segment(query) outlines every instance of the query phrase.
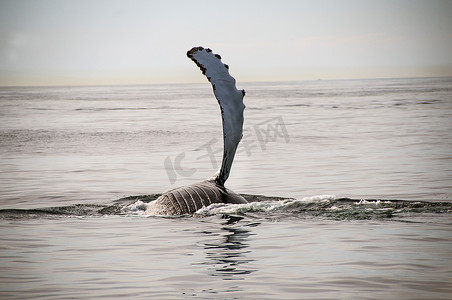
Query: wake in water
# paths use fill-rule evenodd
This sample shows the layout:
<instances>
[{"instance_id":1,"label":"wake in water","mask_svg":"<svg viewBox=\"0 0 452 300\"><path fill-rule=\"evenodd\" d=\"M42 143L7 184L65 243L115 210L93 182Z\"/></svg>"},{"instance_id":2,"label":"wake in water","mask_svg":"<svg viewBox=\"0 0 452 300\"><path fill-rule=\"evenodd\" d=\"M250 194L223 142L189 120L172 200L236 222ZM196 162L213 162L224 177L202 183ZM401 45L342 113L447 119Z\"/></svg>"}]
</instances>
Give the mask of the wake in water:
<instances>
[{"instance_id":1,"label":"wake in water","mask_svg":"<svg viewBox=\"0 0 452 300\"><path fill-rule=\"evenodd\" d=\"M281 220L292 219L318 219L341 220L358 220L387 219L412 222L426 222L430 218L434 218L438 216L452 217L452 202L434 202L395 200L361 199L340 198L330 195L321 195L298 199L241 194L250 203L242 204L233 204L215 203L200 209L191 215L173 216L168 218L200 218L218 215L223 216L235 216L241 218L247 217L261 219ZM32 209L0 209L0 218L12 220L19 219L52 218L61 217L99 217L103 216L148 217L160 217L150 215L147 211L151 202L158 198L160 194L132 196L119 199L108 205L82 204L67 206Z\"/></svg>"}]
</instances>

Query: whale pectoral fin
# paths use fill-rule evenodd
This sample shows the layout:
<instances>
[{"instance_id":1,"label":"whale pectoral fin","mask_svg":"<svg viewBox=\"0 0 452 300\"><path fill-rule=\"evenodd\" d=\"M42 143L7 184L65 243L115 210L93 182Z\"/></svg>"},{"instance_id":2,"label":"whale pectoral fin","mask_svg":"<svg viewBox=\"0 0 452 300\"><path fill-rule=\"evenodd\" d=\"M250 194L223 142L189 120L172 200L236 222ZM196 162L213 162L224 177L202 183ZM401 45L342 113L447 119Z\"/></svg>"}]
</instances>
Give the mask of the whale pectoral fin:
<instances>
[{"instance_id":1,"label":"whale pectoral fin","mask_svg":"<svg viewBox=\"0 0 452 300\"><path fill-rule=\"evenodd\" d=\"M219 183L223 184L228 178L237 147L242 137L243 131L243 124L244 120L243 113L245 106L243 100L245 94L245 90L238 90L236 87L236 81L229 73L229 67L221 62L221 58L218 54L214 54L210 49L206 49L202 47L195 47L187 52L187 56L196 63L212 85L215 96L220 106L222 116L224 147L223 160L221 168L218 175Z\"/></svg>"}]
</instances>

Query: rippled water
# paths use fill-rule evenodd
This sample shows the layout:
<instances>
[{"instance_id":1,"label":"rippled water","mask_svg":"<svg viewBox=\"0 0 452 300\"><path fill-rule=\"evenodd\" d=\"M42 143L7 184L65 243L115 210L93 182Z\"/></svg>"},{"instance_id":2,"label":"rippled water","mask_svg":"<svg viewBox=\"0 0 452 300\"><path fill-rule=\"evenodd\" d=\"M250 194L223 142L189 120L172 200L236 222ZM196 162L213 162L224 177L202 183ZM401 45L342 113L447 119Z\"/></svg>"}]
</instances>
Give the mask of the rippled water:
<instances>
[{"instance_id":1,"label":"rippled water","mask_svg":"<svg viewBox=\"0 0 452 300\"><path fill-rule=\"evenodd\" d=\"M31 88L0 88L0 299L45 298L146 298L262 299L269 298L298 299L302 298L413 299L449 299L452 292L452 165L452 78L411 79L360 80L238 84L246 89L245 134L226 186L246 197L251 203L243 205L214 205L189 216L165 218L146 216L146 204L168 189L209 178L218 166L221 154L221 132L219 110L208 85L167 85L145 86Z\"/></svg>"},{"instance_id":2,"label":"rippled water","mask_svg":"<svg viewBox=\"0 0 452 300\"><path fill-rule=\"evenodd\" d=\"M246 298L250 299L274 298L297 299L301 298L418 299L447 299L452 291L451 274L451 213L445 220L432 222L434 215L425 218L424 222L365 221L359 220L337 221L326 218L310 218L306 220L292 218L272 220L271 215L233 216L220 214L202 217L162 218L122 217L118 216L71 218L44 217L19 221L1 222L1 295L3 299L46 298L120 298L124 297L169 299L182 298L223 299Z\"/></svg>"}]
</instances>

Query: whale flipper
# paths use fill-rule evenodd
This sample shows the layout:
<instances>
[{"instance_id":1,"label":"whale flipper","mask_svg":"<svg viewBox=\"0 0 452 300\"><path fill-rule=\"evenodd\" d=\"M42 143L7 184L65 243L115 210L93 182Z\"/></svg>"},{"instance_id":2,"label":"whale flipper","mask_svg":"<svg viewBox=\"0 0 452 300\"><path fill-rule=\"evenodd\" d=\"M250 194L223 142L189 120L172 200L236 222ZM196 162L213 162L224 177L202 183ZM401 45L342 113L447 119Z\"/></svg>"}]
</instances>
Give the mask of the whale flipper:
<instances>
[{"instance_id":1,"label":"whale flipper","mask_svg":"<svg viewBox=\"0 0 452 300\"><path fill-rule=\"evenodd\" d=\"M231 203L238 204L247 202L243 197L231 191L224 187L225 182L229 176L230 171L237 147L242 137L244 120L243 113L245 106L243 102L243 98L245 94L244 90L239 91L236 87L235 80L229 73L229 67L221 62L221 57L210 50L202 47L195 47L187 52L187 56L195 62L200 68L202 72L212 84L214 94L220 106L222 118L224 147L222 164L219 170L211 179L188 186L180 187L169 191L163 194L157 199L149 204L147 210L147 214L158 215L176 215L191 214L203 207L208 206L213 203Z\"/></svg>"},{"instance_id":2,"label":"whale flipper","mask_svg":"<svg viewBox=\"0 0 452 300\"><path fill-rule=\"evenodd\" d=\"M220 170L214 176L215 180L222 184L227 180L230 171L237 147L242 137L243 131L243 124L244 120L243 113L245 106L243 100L245 94L245 90L238 90L236 87L236 81L229 73L229 67L221 62L221 58L218 54L214 54L210 49L205 49L202 47L195 47L187 52L187 56L195 62L200 68L203 73L212 84L214 94L220 106L222 118L224 146L223 159Z\"/></svg>"}]
</instances>

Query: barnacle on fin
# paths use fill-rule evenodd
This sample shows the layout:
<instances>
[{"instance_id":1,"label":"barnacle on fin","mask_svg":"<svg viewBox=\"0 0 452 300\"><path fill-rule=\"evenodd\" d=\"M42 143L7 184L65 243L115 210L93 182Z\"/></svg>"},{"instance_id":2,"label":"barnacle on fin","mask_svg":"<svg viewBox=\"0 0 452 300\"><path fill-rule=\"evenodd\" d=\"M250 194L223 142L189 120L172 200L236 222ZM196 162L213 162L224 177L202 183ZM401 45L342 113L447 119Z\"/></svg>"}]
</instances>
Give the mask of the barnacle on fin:
<instances>
[{"instance_id":1,"label":"barnacle on fin","mask_svg":"<svg viewBox=\"0 0 452 300\"><path fill-rule=\"evenodd\" d=\"M194 47L188 51L187 52L187 56L190 58L192 58L194 53L198 51L202 51L204 48L200 46L198 47Z\"/></svg>"}]
</instances>

